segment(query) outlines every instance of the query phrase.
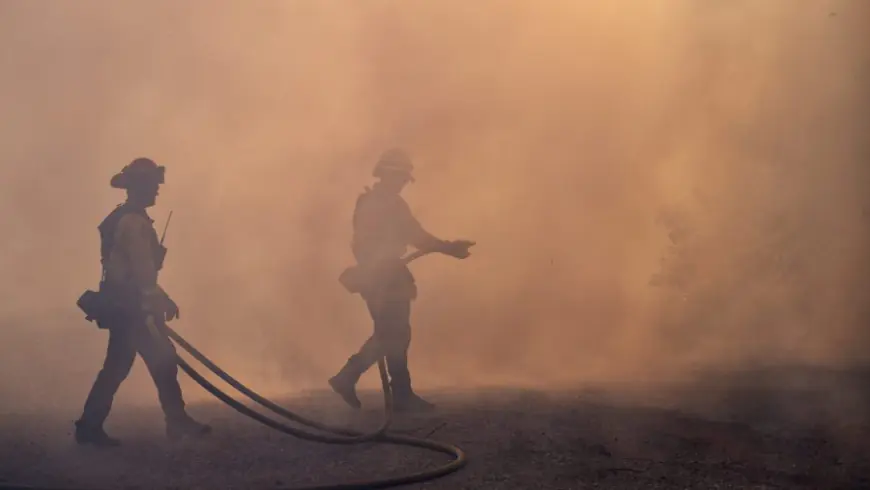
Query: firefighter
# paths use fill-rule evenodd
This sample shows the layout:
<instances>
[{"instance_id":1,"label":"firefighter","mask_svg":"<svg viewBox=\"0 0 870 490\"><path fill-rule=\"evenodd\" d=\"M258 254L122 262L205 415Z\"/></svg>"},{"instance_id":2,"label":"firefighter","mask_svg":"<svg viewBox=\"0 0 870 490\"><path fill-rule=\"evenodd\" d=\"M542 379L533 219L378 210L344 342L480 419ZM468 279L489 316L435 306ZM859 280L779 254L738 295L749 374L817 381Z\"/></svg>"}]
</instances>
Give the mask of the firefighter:
<instances>
[{"instance_id":1,"label":"firefighter","mask_svg":"<svg viewBox=\"0 0 870 490\"><path fill-rule=\"evenodd\" d=\"M369 278L369 286L360 291L374 323L374 333L355 355L351 356L340 372L329 380L330 387L352 407L358 409L362 406L355 389L360 376L382 357L386 357L395 411L429 411L435 406L413 392L408 365L408 351L411 340L410 314L412 301L418 296L415 280L407 266L401 259L410 245L422 251L441 253L465 260L470 254L469 249L475 242L441 240L425 230L413 215L401 192L408 183L413 182L413 165L407 153L400 149L391 149L382 154L373 171L373 176L379 180L358 197L353 216L353 233L352 250L358 266Z\"/></svg>"},{"instance_id":2,"label":"firefighter","mask_svg":"<svg viewBox=\"0 0 870 490\"><path fill-rule=\"evenodd\" d=\"M107 216L99 226L103 274L98 294L104 297L102 302L112 306L96 316L98 327L108 330L109 339L105 360L88 396L81 416L76 422L75 438L77 443L99 446L118 446L120 441L107 435L102 426L111 409L114 395L131 370L137 353L141 356L157 388L159 400L165 417L167 435L172 441L187 436L201 436L211 432L211 428L192 419L187 413L177 377L176 350L168 337L159 326L180 316L178 307L157 283L158 273L162 266L166 250L159 241L147 209L155 204L159 187L164 181L165 168L146 158L138 158L110 180L111 187L126 190L127 199Z\"/></svg>"}]
</instances>

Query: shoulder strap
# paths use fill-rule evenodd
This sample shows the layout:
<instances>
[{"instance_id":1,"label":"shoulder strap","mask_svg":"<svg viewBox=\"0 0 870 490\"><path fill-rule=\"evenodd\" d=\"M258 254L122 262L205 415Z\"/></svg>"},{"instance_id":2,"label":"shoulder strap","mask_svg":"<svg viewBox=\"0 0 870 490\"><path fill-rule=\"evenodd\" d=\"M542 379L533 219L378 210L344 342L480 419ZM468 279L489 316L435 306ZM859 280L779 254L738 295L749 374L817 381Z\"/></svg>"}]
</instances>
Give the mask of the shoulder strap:
<instances>
[{"instance_id":1,"label":"shoulder strap","mask_svg":"<svg viewBox=\"0 0 870 490\"><path fill-rule=\"evenodd\" d=\"M100 224L98 228L100 234L101 248L101 263L105 264L108 259L114 244L116 229L122 217L128 214L140 212L134 208L125 204L121 204L114 209Z\"/></svg>"}]
</instances>

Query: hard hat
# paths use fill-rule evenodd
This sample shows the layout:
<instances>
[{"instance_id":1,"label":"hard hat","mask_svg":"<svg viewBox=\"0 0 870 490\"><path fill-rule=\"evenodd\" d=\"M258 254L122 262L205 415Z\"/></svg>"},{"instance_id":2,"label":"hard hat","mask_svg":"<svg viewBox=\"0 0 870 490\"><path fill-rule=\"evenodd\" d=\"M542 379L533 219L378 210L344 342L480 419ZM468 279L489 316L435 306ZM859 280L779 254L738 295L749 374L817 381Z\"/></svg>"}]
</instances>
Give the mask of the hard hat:
<instances>
[{"instance_id":1,"label":"hard hat","mask_svg":"<svg viewBox=\"0 0 870 490\"><path fill-rule=\"evenodd\" d=\"M373 173L373 177L382 177L386 174L403 174L412 182L414 181L413 174L413 165L410 156L403 150L396 148L387 151L382 154L375 167Z\"/></svg>"},{"instance_id":2,"label":"hard hat","mask_svg":"<svg viewBox=\"0 0 870 490\"><path fill-rule=\"evenodd\" d=\"M137 158L122 169L122 171L112 177L110 181L111 187L121 189L128 189L140 184L164 184L165 167L157 165L153 160L146 158Z\"/></svg>"}]
</instances>

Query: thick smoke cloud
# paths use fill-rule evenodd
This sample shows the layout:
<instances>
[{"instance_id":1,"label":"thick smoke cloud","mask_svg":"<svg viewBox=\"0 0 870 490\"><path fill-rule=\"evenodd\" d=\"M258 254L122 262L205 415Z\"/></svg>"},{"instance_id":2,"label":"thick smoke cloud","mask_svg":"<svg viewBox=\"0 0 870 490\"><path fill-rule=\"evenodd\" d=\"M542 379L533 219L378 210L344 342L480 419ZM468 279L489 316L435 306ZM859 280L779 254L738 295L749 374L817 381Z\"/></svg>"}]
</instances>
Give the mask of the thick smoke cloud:
<instances>
[{"instance_id":1,"label":"thick smoke cloud","mask_svg":"<svg viewBox=\"0 0 870 490\"><path fill-rule=\"evenodd\" d=\"M228 370L267 394L321 387L372 328L361 300L345 294L335 278L350 263L350 212L381 150L402 145L416 158L418 182L405 194L421 221L438 236L478 240L473 258L464 262L433 256L414 264L422 296L415 306L412 368L418 388L501 384L547 386L595 381L642 381L671 378L698 368L731 368L757 362L842 364L865 360L867 267L868 56L866 35L870 9L863 1L611 2L385 2L299 1L285 2L54 2L21 0L0 2L0 172L3 230L2 350L0 392L7 408L81 403L101 360L106 335L84 322L73 303L84 288L95 286L99 275L97 223L124 196L108 187L108 178L134 157L149 156L168 167L167 180L153 214L159 227L173 209L163 283L182 306L179 331ZM154 391L139 364L120 398L154 403ZM655 288L648 283L657 273L681 284ZM672 244L667 233L685 230ZM204 396L191 387L188 398Z\"/></svg>"}]
</instances>

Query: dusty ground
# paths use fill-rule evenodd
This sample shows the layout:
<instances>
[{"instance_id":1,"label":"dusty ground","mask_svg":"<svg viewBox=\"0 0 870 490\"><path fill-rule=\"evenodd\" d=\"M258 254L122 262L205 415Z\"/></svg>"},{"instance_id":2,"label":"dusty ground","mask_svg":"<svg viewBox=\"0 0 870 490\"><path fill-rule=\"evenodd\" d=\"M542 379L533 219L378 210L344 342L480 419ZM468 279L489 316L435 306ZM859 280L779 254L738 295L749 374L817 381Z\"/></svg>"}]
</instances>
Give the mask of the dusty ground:
<instances>
[{"instance_id":1,"label":"dusty ground","mask_svg":"<svg viewBox=\"0 0 870 490\"><path fill-rule=\"evenodd\" d=\"M684 388L677 411L673 396L677 391L656 390L659 396L618 390L563 394L499 391L429 395L443 407L437 414L399 419L396 430L421 436L434 431L434 438L455 443L469 452L470 465L459 473L414 488L443 489L684 489L688 488L717 489L870 489L870 418L866 412L868 377L837 378L836 384L795 374L800 384L777 378L775 383L759 383L760 375L752 374L753 385L734 390L732 383L706 384L705 390ZM13 413L3 416L0 479L7 483L101 489L120 488L166 489L275 488L303 484L339 482L410 472L447 460L421 450L385 446L341 447L301 442L274 432L216 403L191 407L196 416L215 425L217 431L210 440L171 446L163 440L161 415L155 410L120 408L112 415L109 431L125 440L125 447L112 451L81 450L70 442L71 417ZM378 420L376 393L366 398L372 409L353 417L332 397L324 393L288 400L286 405L329 422L375 426Z\"/></svg>"}]
</instances>

